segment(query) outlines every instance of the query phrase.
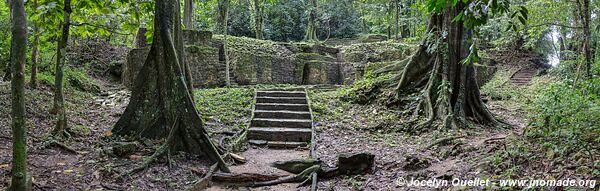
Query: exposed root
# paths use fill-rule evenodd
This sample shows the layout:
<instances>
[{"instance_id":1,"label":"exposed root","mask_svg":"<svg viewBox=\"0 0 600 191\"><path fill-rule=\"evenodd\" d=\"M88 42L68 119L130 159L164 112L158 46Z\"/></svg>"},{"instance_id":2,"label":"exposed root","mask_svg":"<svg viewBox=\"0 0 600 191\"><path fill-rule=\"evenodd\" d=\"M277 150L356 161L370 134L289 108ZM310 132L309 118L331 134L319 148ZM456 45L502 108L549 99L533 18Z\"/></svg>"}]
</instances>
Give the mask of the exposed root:
<instances>
[{"instance_id":1,"label":"exposed root","mask_svg":"<svg viewBox=\"0 0 600 191\"><path fill-rule=\"evenodd\" d=\"M62 149L73 154L85 154L59 141L60 140L61 140L60 138L58 139L52 136L51 136L38 148L43 149L45 149L51 147L57 147Z\"/></svg>"},{"instance_id":2,"label":"exposed root","mask_svg":"<svg viewBox=\"0 0 600 191\"><path fill-rule=\"evenodd\" d=\"M313 173L319 172L321 168L320 165L314 165L306 169L297 175L288 176L286 177L275 180L269 181L256 182L251 186L254 187L271 186L285 183L300 182L308 182L311 178Z\"/></svg>"},{"instance_id":3,"label":"exposed root","mask_svg":"<svg viewBox=\"0 0 600 191\"><path fill-rule=\"evenodd\" d=\"M166 141L160 148L156 150L154 154L149 157L145 159L143 163L137 167L125 172L118 175L116 179L118 180L122 180L126 176L130 176L136 173L144 170L148 168L152 163L156 161L165 154L169 154L170 150L170 145L173 141L173 135L175 131L175 128L178 127L178 120L179 116L175 117L175 122L171 128L170 132Z\"/></svg>"},{"instance_id":4,"label":"exposed root","mask_svg":"<svg viewBox=\"0 0 600 191\"><path fill-rule=\"evenodd\" d=\"M461 136L454 136L443 138L437 140L425 147L425 149L429 149L437 145L441 144L445 144L456 139L464 138L465 136L463 135L459 135Z\"/></svg>"},{"instance_id":5,"label":"exposed root","mask_svg":"<svg viewBox=\"0 0 600 191\"><path fill-rule=\"evenodd\" d=\"M143 163L135 168L132 169L123 173L122 173L115 178L118 180L124 180L122 179L126 176L128 177L135 174L136 173L144 170L148 168L150 165L151 164L156 161L163 155L167 153L168 147L165 143L164 145L159 148L153 155L145 159Z\"/></svg>"},{"instance_id":6,"label":"exposed root","mask_svg":"<svg viewBox=\"0 0 600 191\"><path fill-rule=\"evenodd\" d=\"M60 142L56 141L51 141L51 144L50 145L56 146L61 148L65 150L74 154L83 154L83 153L76 150Z\"/></svg>"},{"instance_id":7,"label":"exposed root","mask_svg":"<svg viewBox=\"0 0 600 191\"><path fill-rule=\"evenodd\" d=\"M212 181L219 182L227 182L242 183L247 182L266 181L275 180L280 178L283 176L279 175L266 174L248 173L240 173L242 174L234 173L224 173L218 172L213 175L212 180Z\"/></svg>"},{"instance_id":8,"label":"exposed root","mask_svg":"<svg viewBox=\"0 0 600 191\"><path fill-rule=\"evenodd\" d=\"M216 163L210 167L209 171L190 188L189 191L196 191L205 190L209 187L211 186L211 179L213 175L217 169L218 165L218 163Z\"/></svg>"}]
</instances>

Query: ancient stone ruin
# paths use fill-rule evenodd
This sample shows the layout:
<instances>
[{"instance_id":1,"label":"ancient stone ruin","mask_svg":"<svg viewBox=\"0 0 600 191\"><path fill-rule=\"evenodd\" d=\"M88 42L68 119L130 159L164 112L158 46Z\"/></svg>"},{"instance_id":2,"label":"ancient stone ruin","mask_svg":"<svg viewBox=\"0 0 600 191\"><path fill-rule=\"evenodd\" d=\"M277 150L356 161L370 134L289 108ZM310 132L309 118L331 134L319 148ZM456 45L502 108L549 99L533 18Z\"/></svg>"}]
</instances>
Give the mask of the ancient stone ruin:
<instances>
[{"instance_id":1,"label":"ancient stone ruin","mask_svg":"<svg viewBox=\"0 0 600 191\"><path fill-rule=\"evenodd\" d=\"M409 55L409 49L407 45L389 42L356 44L346 46L330 47L322 45L312 45L301 43L284 43L240 37L228 36L228 56L230 64L230 75L231 83L240 85L259 84L324 84L341 85L353 83L356 77L361 77L366 63L399 60ZM223 35L214 35L210 32L189 30L184 32L186 60L190 66L195 87L207 87L224 86L226 82L225 76L225 58L223 46L224 39ZM127 56L127 61L123 68L122 82L126 87L130 87L149 52L149 47L140 49L132 49Z\"/></svg>"}]
</instances>

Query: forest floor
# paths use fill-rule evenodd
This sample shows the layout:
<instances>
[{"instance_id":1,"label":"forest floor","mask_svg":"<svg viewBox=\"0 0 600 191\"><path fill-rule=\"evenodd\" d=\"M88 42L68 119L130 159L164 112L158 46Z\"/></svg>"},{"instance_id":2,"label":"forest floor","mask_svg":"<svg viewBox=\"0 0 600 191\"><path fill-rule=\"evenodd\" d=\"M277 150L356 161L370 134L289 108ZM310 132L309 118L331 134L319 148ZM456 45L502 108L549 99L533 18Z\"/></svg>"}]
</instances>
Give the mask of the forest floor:
<instances>
[{"instance_id":1,"label":"forest floor","mask_svg":"<svg viewBox=\"0 0 600 191\"><path fill-rule=\"evenodd\" d=\"M308 88L317 131L316 148L318 157L332 167L338 154L344 152L370 152L376 156L373 171L364 175L342 176L326 180L319 180L319 188L323 190L388 190L415 189L430 190L431 188L407 188L400 185L402 179L408 180L412 178L429 179L433 178L450 180L457 177L464 180L483 178L568 177L580 177L579 170L571 167L572 163L556 163L546 160L522 162L523 158L531 159L536 147L529 144L522 135L527 123L523 117L527 115L521 103L510 100L490 100L488 104L493 113L512 125L508 128L475 126L465 129L432 129L415 134L406 132L407 112L393 110L377 104L366 105L352 104L341 100L343 93L335 88ZM53 145L42 149L53 126L55 116L49 113L52 103L51 89L47 86L42 86L36 90L27 89L26 102L29 132L28 149L30 170L33 174L35 190L94 190L98 189L119 190L182 190L188 188L208 170L209 162L196 157L175 153L170 163L163 159L142 172L119 181L115 176L142 163L143 157L150 156L160 143L153 141L138 142L132 152L120 157L111 152L116 143L126 141L122 138L113 136L110 131L127 105L129 92L115 88L109 88L98 95L67 90L66 99L72 138L63 143L77 152ZM246 127L251 115L253 90L262 86L246 86L248 87L201 89L195 91L197 106L211 135L221 147L228 147L222 143L224 138ZM0 189L6 188L10 180L11 142L10 127L10 107L10 84L1 83L0 91L0 128ZM450 137L455 138L432 146L434 141ZM529 151L516 151L526 146L530 147ZM298 190L308 190L306 186ZM270 190L268 187L257 190Z\"/></svg>"}]
</instances>

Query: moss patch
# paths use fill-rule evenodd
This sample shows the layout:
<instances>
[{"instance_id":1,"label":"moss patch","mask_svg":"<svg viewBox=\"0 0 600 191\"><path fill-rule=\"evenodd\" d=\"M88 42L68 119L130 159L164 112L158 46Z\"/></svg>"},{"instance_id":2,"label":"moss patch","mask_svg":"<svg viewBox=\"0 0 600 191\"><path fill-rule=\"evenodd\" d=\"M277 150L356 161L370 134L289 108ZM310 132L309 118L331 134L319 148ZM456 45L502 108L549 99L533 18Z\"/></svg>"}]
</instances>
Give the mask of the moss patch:
<instances>
[{"instance_id":1,"label":"moss patch","mask_svg":"<svg viewBox=\"0 0 600 191\"><path fill-rule=\"evenodd\" d=\"M212 130L225 129L238 129L245 128L250 119L254 93L253 89L249 88L216 88L212 89L198 89L194 91L194 96L197 104L196 106L206 124L207 128Z\"/></svg>"}]
</instances>

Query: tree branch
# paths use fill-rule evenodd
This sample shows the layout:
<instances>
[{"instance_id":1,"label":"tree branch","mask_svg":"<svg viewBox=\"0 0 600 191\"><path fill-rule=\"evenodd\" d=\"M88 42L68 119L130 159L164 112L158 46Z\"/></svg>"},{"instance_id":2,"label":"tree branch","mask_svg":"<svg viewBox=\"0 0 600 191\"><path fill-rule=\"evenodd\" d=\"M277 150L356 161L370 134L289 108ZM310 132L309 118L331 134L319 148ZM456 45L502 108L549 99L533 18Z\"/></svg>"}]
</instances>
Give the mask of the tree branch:
<instances>
[{"instance_id":1,"label":"tree branch","mask_svg":"<svg viewBox=\"0 0 600 191\"><path fill-rule=\"evenodd\" d=\"M567 28L576 29L581 29L584 27L578 26L570 26L562 24L556 23L543 23L541 24L533 25L525 27L523 30L524 30L537 27L546 26L558 26Z\"/></svg>"}]
</instances>

